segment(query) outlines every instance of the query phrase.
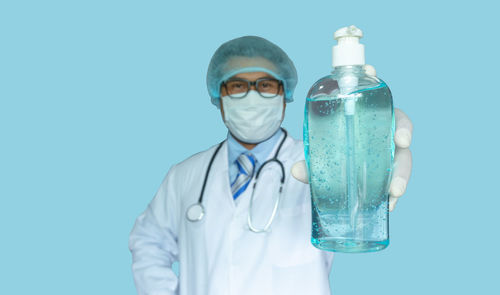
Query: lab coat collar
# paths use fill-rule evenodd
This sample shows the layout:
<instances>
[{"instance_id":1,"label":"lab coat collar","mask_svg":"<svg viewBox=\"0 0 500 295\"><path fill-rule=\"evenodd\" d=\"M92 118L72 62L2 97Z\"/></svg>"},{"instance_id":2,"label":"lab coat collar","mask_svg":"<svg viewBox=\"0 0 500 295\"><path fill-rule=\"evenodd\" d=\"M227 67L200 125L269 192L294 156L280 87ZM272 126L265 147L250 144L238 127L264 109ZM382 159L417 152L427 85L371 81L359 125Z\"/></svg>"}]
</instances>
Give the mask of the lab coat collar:
<instances>
[{"instance_id":1,"label":"lab coat collar","mask_svg":"<svg viewBox=\"0 0 500 295\"><path fill-rule=\"evenodd\" d=\"M219 191L225 192L224 197L231 205L231 207L235 208L235 203L231 193L229 179L227 176L228 172L229 163L228 162L228 151L229 153L228 141L226 140L221 148L214 162L210 173L215 177L211 179L223 180L222 182L216 181L216 186L218 186ZM288 134L277 158L285 165L285 174L288 175L290 156L288 149L294 139ZM274 157L275 152L278 148L281 141L286 134L280 129L280 133L278 139L274 145L271 151L267 156L262 163ZM253 184L254 178L250 184L251 185ZM212 150L215 151L215 146ZM209 178L208 183L211 183Z\"/></svg>"},{"instance_id":2,"label":"lab coat collar","mask_svg":"<svg viewBox=\"0 0 500 295\"><path fill-rule=\"evenodd\" d=\"M249 152L256 158L257 162L256 169L269 158L274 147L279 141L282 136L283 132L280 127L271 137L264 141L257 144L253 149L249 150L247 149L238 142L230 132L228 132L227 140L228 146L228 166L235 162L238 157L243 153Z\"/></svg>"}]
</instances>

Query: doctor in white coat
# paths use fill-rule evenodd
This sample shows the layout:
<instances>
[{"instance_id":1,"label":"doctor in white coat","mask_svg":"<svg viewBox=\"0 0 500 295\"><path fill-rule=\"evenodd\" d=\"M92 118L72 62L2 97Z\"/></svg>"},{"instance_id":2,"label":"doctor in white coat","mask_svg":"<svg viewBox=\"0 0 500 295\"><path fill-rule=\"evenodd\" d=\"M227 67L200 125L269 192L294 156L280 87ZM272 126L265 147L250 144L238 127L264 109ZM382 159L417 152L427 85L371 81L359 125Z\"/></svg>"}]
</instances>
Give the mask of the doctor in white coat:
<instances>
[{"instance_id":1,"label":"doctor in white coat","mask_svg":"<svg viewBox=\"0 0 500 295\"><path fill-rule=\"evenodd\" d=\"M138 295L230 295L305 294L330 295L329 277L334 253L319 250L310 243L311 213L310 194L304 162L304 151L302 141L294 139L280 127L287 103L292 101L292 96L297 80L296 70L291 60L279 47L261 37L246 36L224 43L215 53L208 68L207 83L212 102L221 110L222 118L229 131L226 140L171 167L152 201L137 219L129 239L129 246L133 259L132 268ZM411 168L411 154L409 150L412 128L410 120L400 110L396 110L396 142L395 169L390 190L390 211L394 208L395 202L405 191ZM172 264L179 260L179 277L172 271ZM374 74L373 67L367 67L367 72ZM262 166L265 162L274 158L278 159Z\"/></svg>"}]
</instances>

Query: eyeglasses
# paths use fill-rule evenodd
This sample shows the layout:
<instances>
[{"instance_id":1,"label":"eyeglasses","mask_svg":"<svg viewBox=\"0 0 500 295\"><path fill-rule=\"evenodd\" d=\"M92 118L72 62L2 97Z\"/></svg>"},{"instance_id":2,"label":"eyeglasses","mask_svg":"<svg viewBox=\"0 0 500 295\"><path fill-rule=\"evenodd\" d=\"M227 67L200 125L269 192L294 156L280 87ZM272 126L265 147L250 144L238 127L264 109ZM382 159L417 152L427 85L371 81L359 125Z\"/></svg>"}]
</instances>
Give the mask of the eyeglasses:
<instances>
[{"instance_id":1,"label":"eyeglasses","mask_svg":"<svg viewBox=\"0 0 500 295\"><path fill-rule=\"evenodd\" d=\"M250 81L243 79L237 78L233 78L222 83L225 89L227 94L232 98L238 99L243 98L247 95L250 90L251 86L255 86L255 88L260 95L265 98L271 98L276 97L279 93L282 82L278 80L269 78L262 78L255 81Z\"/></svg>"}]
</instances>

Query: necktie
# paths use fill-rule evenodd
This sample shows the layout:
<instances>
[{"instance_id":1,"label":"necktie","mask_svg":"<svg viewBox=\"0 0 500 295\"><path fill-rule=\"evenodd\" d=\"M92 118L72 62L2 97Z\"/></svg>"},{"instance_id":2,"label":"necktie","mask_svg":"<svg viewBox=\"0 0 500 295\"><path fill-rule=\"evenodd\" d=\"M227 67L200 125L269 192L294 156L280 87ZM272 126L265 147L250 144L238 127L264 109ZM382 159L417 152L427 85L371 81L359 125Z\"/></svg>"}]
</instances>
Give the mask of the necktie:
<instances>
[{"instance_id":1,"label":"necktie","mask_svg":"<svg viewBox=\"0 0 500 295\"><path fill-rule=\"evenodd\" d=\"M255 160L252 154L247 153L243 153L237 158L236 162L239 171L235 180L231 185L231 190L233 195L233 199L236 199L240 194L244 192L248 185L253 175L255 164Z\"/></svg>"}]
</instances>

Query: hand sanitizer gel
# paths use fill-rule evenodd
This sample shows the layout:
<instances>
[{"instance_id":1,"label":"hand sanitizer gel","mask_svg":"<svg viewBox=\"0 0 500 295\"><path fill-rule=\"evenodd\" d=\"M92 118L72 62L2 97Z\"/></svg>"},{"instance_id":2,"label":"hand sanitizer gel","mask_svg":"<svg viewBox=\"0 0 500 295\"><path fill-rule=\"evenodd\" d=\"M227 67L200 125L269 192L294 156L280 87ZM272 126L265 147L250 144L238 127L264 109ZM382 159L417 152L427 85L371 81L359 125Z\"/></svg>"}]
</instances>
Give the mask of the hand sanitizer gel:
<instances>
[{"instance_id":1,"label":"hand sanitizer gel","mask_svg":"<svg viewBox=\"0 0 500 295\"><path fill-rule=\"evenodd\" d=\"M388 87L382 80L365 74L363 67L365 63L364 46L358 42L362 35L362 31L354 26L342 28L335 32L334 37L339 43L333 47L333 73L318 80L309 91L305 106L304 135L305 154L312 198L312 244L322 250L345 252L366 252L382 250L389 245L388 194L394 154L394 118L392 96Z\"/></svg>"}]
</instances>

